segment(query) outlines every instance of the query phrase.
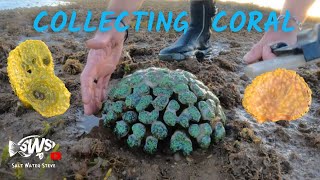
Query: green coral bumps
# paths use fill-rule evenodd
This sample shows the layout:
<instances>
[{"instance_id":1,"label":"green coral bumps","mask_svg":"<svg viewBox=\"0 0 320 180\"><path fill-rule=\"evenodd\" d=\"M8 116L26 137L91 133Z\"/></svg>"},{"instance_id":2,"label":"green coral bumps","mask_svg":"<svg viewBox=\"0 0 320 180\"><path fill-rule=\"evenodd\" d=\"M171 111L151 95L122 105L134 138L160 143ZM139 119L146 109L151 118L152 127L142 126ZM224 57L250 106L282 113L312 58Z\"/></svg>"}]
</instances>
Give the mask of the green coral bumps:
<instances>
[{"instance_id":1,"label":"green coral bumps","mask_svg":"<svg viewBox=\"0 0 320 180\"><path fill-rule=\"evenodd\" d=\"M128 136L127 143L130 148L140 147L141 143L141 138L139 138L134 134L132 134Z\"/></svg>"},{"instance_id":2,"label":"green coral bumps","mask_svg":"<svg viewBox=\"0 0 320 180\"><path fill-rule=\"evenodd\" d=\"M200 124L200 133L197 138L196 137L198 143L201 148L208 148L211 142L211 137L210 137L213 131L211 125L207 123L203 123L205 124Z\"/></svg>"},{"instance_id":3,"label":"green coral bumps","mask_svg":"<svg viewBox=\"0 0 320 180\"><path fill-rule=\"evenodd\" d=\"M172 88L175 84L175 82L173 78L170 74L166 74L160 79L159 84L160 87L168 88Z\"/></svg>"},{"instance_id":4,"label":"green coral bumps","mask_svg":"<svg viewBox=\"0 0 320 180\"><path fill-rule=\"evenodd\" d=\"M152 104L154 108L160 111L164 109L165 109L165 108L167 105L169 101L169 97L167 96L159 96L157 97L156 97L152 103Z\"/></svg>"},{"instance_id":5,"label":"green coral bumps","mask_svg":"<svg viewBox=\"0 0 320 180\"><path fill-rule=\"evenodd\" d=\"M150 90L150 87L149 86L145 84L140 84L142 85L137 86L133 89L133 93L136 94L149 94Z\"/></svg>"},{"instance_id":6,"label":"green coral bumps","mask_svg":"<svg viewBox=\"0 0 320 180\"><path fill-rule=\"evenodd\" d=\"M198 107L201 113L203 120L208 120L208 121L212 120L215 116L214 109L212 109L208 103L204 101L200 101L198 104Z\"/></svg>"},{"instance_id":7,"label":"green coral bumps","mask_svg":"<svg viewBox=\"0 0 320 180\"><path fill-rule=\"evenodd\" d=\"M146 139L146 142L144 146L144 151L151 154L155 153L157 150L158 143L158 139L154 137L150 136L149 135Z\"/></svg>"},{"instance_id":8,"label":"green coral bumps","mask_svg":"<svg viewBox=\"0 0 320 180\"><path fill-rule=\"evenodd\" d=\"M141 146L141 142L144 136L145 136L146 130L145 126L144 125L140 123L137 123L132 126L132 130L133 134L129 135L127 141L127 143L130 148L139 147Z\"/></svg>"},{"instance_id":9,"label":"green coral bumps","mask_svg":"<svg viewBox=\"0 0 320 180\"><path fill-rule=\"evenodd\" d=\"M198 109L194 106L190 106L184 111L188 112L192 119L190 120L193 120L195 122L199 122L201 118L201 114Z\"/></svg>"},{"instance_id":10,"label":"green coral bumps","mask_svg":"<svg viewBox=\"0 0 320 180\"><path fill-rule=\"evenodd\" d=\"M211 142L211 137L208 135L204 136L202 136L198 141L198 142L200 146L200 147L204 149L209 147Z\"/></svg>"},{"instance_id":11,"label":"green coral bumps","mask_svg":"<svg viewBox=\"0 0 320 180\"><path fill-rule=\"evenodd\" d=\"M197 102L197 98L195 94L188 90L189 91L185 91L180 93L179 94L178 100L183 104L187 105L191 105Z\"/></svg>"},{"instance_id":12,"label":"green coral bumps","mask_svg":"<svg viewBox=\"0 0 320 180\"><path fill-rule=\"evenodd\" d=\"M127 112L122 115L124 116L122 116L124 121L128 123L133 123L137 121L138 117L137 113L133 111L127 111Z\"/></svg>"},{"instance_id":13,"label":"green coral bumps","mask_svg":"<svg viewBox=\"0 0 320 180\"><path fill-rule=\"evenodd\" d=\"M188 118L188 122L192 120L194 122L199 122L201 118L201 115L199 111L195 106L192 105L188 107L189 108L184 109L180 116L178 117L181 118L182 118L183 115L187 120Z\"/></svg>"},{"instance_id":14,"label":"green coral bumps","mask_svg":"<svg viewBox=\"0 0 320 180\"><path fill-rule=\"evenodd\" d=\"M187 84L183 84L182 83L178 84L173 87L173 91L176 93L185 92L189 90L189 88Z\"/></svg>"},{"instance_id":15,"label":"green coral bumps","mask_svg":"<svg viewBox=\"0 0 320 180\"><path fill-rule=\"evenodd\" d=\"M204 99L206 95L206 90L203 89L198 85L194 83L193 82L190 86L190 88L195 95L201 99Z\"/></svg>"},{"instance_id":16,"label":"green coral bumps","mask_svg":"<svg viewBox=\"0 0 320 180\"><path fill-rule=\"evenodd\" d=\"M177 117L178 118L175 111L172 111L166 110L163 118L164 122L169 126L175 126L177 121Z\"/></svg>"},{"instance_id":17,"label":"green coral bumps","mask_svg":"<svg viewBox=\"0 0 320 180\"><path fill-rule=\"evenodd\" d=\"M220 141L224 138L226 134L225 129L222 123L220 122L218 122L215 126L214 130L214 134L212 135L214 139L215 142L219 142Z\"/></svg>"},{"instance_id":18,"label":"green coral bumps","mask_svg":"<svg viewBox=\"0 0 320 180\"><path fill-rule=\"evenodd\" d=\"M155 87L153 90L153 95L156 96L165 96L169 97L173 94L173 90L172 90L165 88L159 87Z\"/></svg>"},{"instance_id":19,"label":"green coral bumps","mask_svg":"<svg viewBox=\"0 0 320 180\"><path fill-rule=\"evenodd\" d=\"M111 109L116 113L122 113L125 103L122 101L118 101L114 103L113 102Z\"/></svg>"},{"instance_id":20,"label":"green coral bumps","mask_svg":"<svg viewBox=\"0 0 320 180\"><path fill-rule=\"evenodd\" d=\"M139 121L145 124L151 124L157 120L159 116L159 111L155 110L151 111L153 112L144 111L140 112L139 115Z\"/></svg>"},{"instance_id":21,"label":"green coral bumps","mask_svg":"<svg viewBox=\"0 0 320 180\"><path fill-rule=\"evenodd\" d=\"M127 98L126 97L131 94L132 90L132 89L129 85L125 84L119 84L115 90L110 92L112 92L111 96L114 98L121 99Z\"/></svg>"},{"instance_id":22,"label":"green coral bumps","mask_svg":"<svg viewBox=\"0 0 320 180\"><path fill-rule=\"evenodd\" d=\"M199 124L194 124L189 127L188 131L191 136L192 137L196 139L198 143L201 148L208 148L211 143L211 136L213 131L211 125L207 123L204 123L204 124L197 125Z\"/></svg>"},{"instance_id":23,"label":"green coral bumps","mask_svg":"<svg viewBox=\"0 0 320 180\"><path fill-rule=\"evenodd\" d=\"M189 123L191 119L190 120L190 116L185 114L181 114L178 118L177 120L178 124L184 128L188 128L189 127Z\"/></svg>"},{"instance_id":24,"label":"green coral bumps","mask_svg":"<svg viewBox=\"0 0 320 180\"><path fill-rule=\"evenodd\" d=\"M106 125L111 124L111 123L116 121L117 119L117 114L113 111L109 111L106 115L104 119L105 126Z\"/></svg>"},{"instance_id":25,"label":"green coral bumps","mask_svg":"<svg viewBox=\"0 0 320 180\"><path fill-rule=\"evenodd\" d=\"M180 108L180 106L178 102L174 100L171 100L168 105L163 118L164 122L169 126L175 126L177 122L178 118L176 114L176 113Z\"/></svg>"},{"instance_id":26,"label":"green coral bumps","mask_svg":"<svg viewBox=\"0 0 320 180\"><path fill-rule=\"evenodd\" d=\"M138 124L134 124L132 127L132 131L134 135L138 138L140 138L140 139L144 137L146 133L146 129L144 125L140 123L136 123Z\"/></svg>"},{"instance_id":27,"label":"green coral bumps","mask_svg":"<svg viewBox=\"0 0 320 180\"><path fill-rule=\"evenodd\" d=\"M191 153L195 147L208 148L212 143L221 141L225 135L225 131L224 126L226 122L226 117L221 107L219 99L200 81L191 73L181 70L172 71L167 69L153 68L149 68L144 70L140 70L123 78L117 85L110 89L108 99L103 108L105 126L112 128L117 137L125 139L130 148L143 147L144 151L151 154L156 152L160 145L167 145L174 152L181 152L187 156Z\"/></svg>"},{"instance_id":28,"label":"green coral bumps","mask_svg":"<svg viewBox=\"0 0 320 180\"><path fill-rule=\"evenodd\" d=\"M145 109L152 103L153 99L151 95L145 95L147 96L143 96L140 100L138 104L136 106L136 110L139 112Z\"/></svg>"},{"instance_id":29,"label":"green coral bumps","mask_svg":"<svg viewBox=\"0 0 320 180\"><path fill-rule=\"evenodd\" d=\"M180 131L176 131L172 136L170 142L170 148L173 152L182 151L183 154L185 155L189 155L193 150L192 143L191 141L185 133Z\"/></svg>"},{"instance_id":30,"label":"green coral bumps","mask_svg":"<svg viewBox=\"0 0 320 180\"><path fill-rule=\"evenodd\" d=\"M130 94L132 95L127 96L125 100L125 104L127 107L132 108L136 107L140 101L141 97L141 95L137 94Z\"/></svg>"},{"instance_id":31,"label":"green coral bumps","mask_svg":"<svg viewBox=\"0 0 320 180\"><path fill-rule=\"evenodd\" d=\"M114 129L115 134L120 138L124 137L128 134L129 130L129 126L128 125L125 121L121 120L123 121L118 121L116 124L116 125Z\"/></svg>"},{"instance_id":32,"label":"green coral bumps","mask_svg":"<svg viewBox=\"0 0 320 180\"><path fill-rule=\"evenodd\" d=\"M166 138L168 133L168 129L166 128L165 124L160 121L157 121L153 123L151 127L151 132L153 135L155 137L160 140L162 140Z\"/></svg>"},{"instance_id":33,"label":"green coral bumps","mask_svg":"<svg viewBox=\"0 0 320 180\"><path fill-rule=\"evenodd\" d=\"M130 75L126 77L121 81L125 84L127 84L132 87L135 86L137 86L143 79L143 75L136 75L132 76Z\"/></svg>"},{"instance_id":34,"label":"green coral bumps","mask_svg":"<svg viewBox=\"0 0 320 180\"><path fill-rule=\"evenodd\" d=\"M193 124L189 127L188 131L190 135L194 138L196 138L200 135L201 131L199 125L197 124Z\"/></svg>"},{"instance_id":35,"label":"green coral bumps","mask_svg":"<svg viewBox=\"0 0 320 180\"><path fill-rule=\"evenodd\" d=\"M180 108L180 107L179 103L175 100L171 100L169 103L168 108L166 108L174 111L178 111Z\"/></svg>"}]
</instances>

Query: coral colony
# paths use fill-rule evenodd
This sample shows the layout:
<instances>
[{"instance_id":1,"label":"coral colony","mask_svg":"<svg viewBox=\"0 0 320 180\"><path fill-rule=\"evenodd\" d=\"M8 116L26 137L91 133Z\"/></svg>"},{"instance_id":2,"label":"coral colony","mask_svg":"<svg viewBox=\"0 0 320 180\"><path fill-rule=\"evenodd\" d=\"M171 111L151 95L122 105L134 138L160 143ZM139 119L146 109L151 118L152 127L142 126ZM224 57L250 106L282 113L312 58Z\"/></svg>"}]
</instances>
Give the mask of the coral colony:
<instances>
[{"instance_id":1,"label":"coral colony","mask_svg":"<svg viewBox=\"0 0 320 180\"><path fill-rule=\"evenodd\" d=\"M143 147L144 151L151 154L156 152L160 143L168 144L172 152L181 152L185 155L189 155L193 150L197 146L204 149L208 148L211 143L221 141L225 135L225 131L224 126L226 121L226 117L220 105L219 99L201 82L192 74L188 72L180 70L171 71L167 69L151 68L138 71L124 78L115 86L110 91L108 95L108 99L104 104L103 112L105 125L113 129L116 136L120 139L125 139L130 148L134 148Z\"/></svg>"}]
</instances>

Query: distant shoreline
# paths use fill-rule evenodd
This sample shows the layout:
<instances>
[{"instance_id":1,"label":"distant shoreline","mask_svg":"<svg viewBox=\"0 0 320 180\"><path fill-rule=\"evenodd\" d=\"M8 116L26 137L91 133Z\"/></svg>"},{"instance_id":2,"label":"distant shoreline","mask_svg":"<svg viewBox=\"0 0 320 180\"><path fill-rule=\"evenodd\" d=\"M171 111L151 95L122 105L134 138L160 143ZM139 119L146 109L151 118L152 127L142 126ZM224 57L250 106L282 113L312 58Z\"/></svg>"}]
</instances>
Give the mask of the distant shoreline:
<instances>
[{"instance_id":1,"label":"distant shoreline","mask_svg":"<svg viewBox=\"0 0 320 180\"><path fill-rule=\"evenodd\" d=\"M12 10L20 8L30 8L48 6L53 6L51 7L62 5L66 5L70 4L70 2L62 0L48 0L44 1L34 0L18 0L14 1L10 0L1 0L0 3L0 11L7 10Z\"/></svg>"}]
</instances>

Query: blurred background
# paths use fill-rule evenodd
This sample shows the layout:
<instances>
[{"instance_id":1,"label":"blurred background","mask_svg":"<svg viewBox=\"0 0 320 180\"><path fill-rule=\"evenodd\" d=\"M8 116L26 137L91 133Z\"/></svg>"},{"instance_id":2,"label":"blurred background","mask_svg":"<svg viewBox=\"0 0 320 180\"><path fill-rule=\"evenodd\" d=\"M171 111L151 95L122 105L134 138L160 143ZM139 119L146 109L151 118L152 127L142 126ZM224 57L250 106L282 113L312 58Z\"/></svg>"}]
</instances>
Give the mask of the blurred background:
<instances>
[{"instance_id":1,"label":"blurred background","mask_svg":"<svg viewBox=\"0 0 320 180\"><path fill-rule=\"evenodd\" d=\"M0 10L8 9L21 8L26 7L47 6L52 6L63 5L67 4L71 2L76 2L76 0L69 0L71 1L65 0L14 0L16 1L8 0L0 0ZM285 1L286 0L258 0L260 1L254 0L217 0L220 1L225 2L230 1L238 3L247 3L252 5L256 5L264 7L268 7L279 10L282 6ZM320 5L320 1L318 0L310 10L308 15L315 17L320 17L320 10L319 12ZM189 1L187 0L167 0L170 1Z\"/></svg>"},{"instance_id":2,"label":"blurred background","mask_svg":"<svg viewBox=\"0 0 320 180\"><path fill-rule=\"evenodd\" d=\"M286 0L258 0L260 1L254 0L218 0L221 1L225 2L229 1L229 2L231 1L239 3L248 3L261 6L264 7L268 7L279 10L280 9L281 9L285 1ZM320 12L319 10L320 6L320 2L319 0L315 2L313 6L309 11L309 16L318 17L320 17ZM294 0L290 0L292 1Z\"/></svg>"}]
</instances>

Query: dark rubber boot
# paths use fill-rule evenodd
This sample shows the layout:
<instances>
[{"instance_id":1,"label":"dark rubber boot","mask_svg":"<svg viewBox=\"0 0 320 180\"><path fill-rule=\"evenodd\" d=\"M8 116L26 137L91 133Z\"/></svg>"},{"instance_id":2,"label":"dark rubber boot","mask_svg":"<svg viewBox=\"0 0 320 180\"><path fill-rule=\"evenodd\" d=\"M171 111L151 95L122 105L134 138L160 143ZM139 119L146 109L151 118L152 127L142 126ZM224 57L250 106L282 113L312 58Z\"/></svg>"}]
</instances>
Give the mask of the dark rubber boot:
<instances>
[{"instance_id":1,"label":"dark rubber boot","mask_svg":"<svg viewBox=\"0 0 320 180\"><path fill-rule=\"evenodd\" d=\"M191 22L189 27L186 33L181 36L177 41L168 47L160 51L159 55L159 59L166 61L176 60L178 61L185 60L186 58L194 56L196 52L201 54L205 56L209 54L212 51L210 42L209 41L211 33L210 30L212 17L216 14L216 8L215 3L211 0L191 0L190 10L191 12Z\"/></svg>"}]
</instances>

